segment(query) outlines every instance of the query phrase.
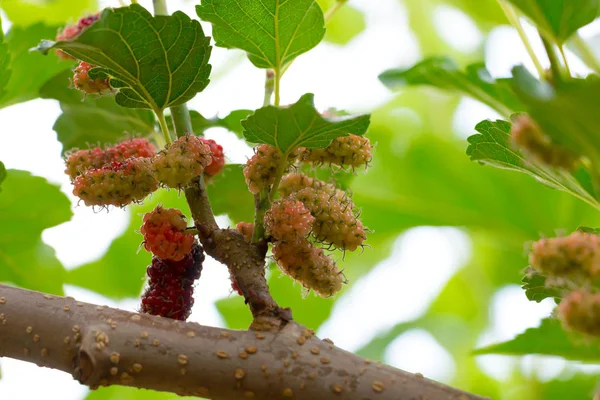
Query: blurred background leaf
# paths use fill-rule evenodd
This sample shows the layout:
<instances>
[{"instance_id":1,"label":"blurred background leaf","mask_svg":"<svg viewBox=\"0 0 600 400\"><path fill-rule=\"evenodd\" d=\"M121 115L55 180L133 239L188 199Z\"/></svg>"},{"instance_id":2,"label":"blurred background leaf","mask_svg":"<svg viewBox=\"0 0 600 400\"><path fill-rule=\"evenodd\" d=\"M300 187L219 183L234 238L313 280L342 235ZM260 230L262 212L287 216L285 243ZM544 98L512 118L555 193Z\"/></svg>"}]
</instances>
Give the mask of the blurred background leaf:
<instances>
[{"instance_id":1,"label":"blurred background leaf","mask_svg":"<svg viewBox=\"0 0 600 400\"><path fill-rule=\"evenodd\" d=\"M58 187L49 183L43 178L33 176L27 171L12 170L5 171L3 164L0 169L0 176L6 174L6 179L2 183L2 190L0 194L0 227L0 281L5 281L28 288L56 294L62 294L62 288L65 278L65 270L55 255L53 249L41 241L41 234L44 229L69 221L72 215L70 207L70 202L65 195L60 192Z\"/></svg>"},{"instance_id":2,"label":"blurred background leaf","mask_svg":"<svg viewBox=\"0 0 600 400\"><path fill-rule=\"evenodd\" d=\"M67 22L74 22L87 13L94 13L98 8L98 4L97 0L38 0L34 1L24 0L4 0L0 3L0 7L4 10L12 23L18 25L30 25L38 22L42 22L55 25L61 25ZM51 38L56 34L55 30Z\"/></svg>"}]
</instances>

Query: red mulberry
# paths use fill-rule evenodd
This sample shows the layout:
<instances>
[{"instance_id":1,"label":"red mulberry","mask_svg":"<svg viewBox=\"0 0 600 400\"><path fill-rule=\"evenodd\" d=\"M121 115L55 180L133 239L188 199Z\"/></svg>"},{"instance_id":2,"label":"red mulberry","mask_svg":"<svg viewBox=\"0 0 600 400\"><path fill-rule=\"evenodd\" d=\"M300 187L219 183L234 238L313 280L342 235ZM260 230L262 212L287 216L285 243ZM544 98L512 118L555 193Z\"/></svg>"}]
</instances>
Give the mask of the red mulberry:
<instances>
[{"instance_id":1,"label":"red mulberry","mask_svg":"<svg viewBox=\"0 0 600 400\"><path fill-rule=\"evenodd\" d=\"M222 170L225 163L225 159L223 151L223 147L215 142L214 140L201 138L201 139L210 149L212 155L212 159L211 163L206 166L204 173L209 176L214 176L218 174Z\"/></svg>"},{"instance_id":2,"label":"red mulberry","mask_svg":"<svg viewBox=\"0 0 600 400\"><path fill-rule=\"evenodd\" d=\"M94 79L89 76L89 72L94 66L86 62L82 62L74 69L73 84L75 88L87 94L101 94L105 91L110 90L109 79L107 78L98 78Z\"/></svg>"},{"instance_id":3,"label":"red mulberry","mask_svg":"<svg viewBox=\"0 0 600 400\"><path fill-rule=\"evenodd\" d=\"M153 211L144 215L143 220L143 224L140 230L144 237L144 246L146 250L163 259L170 259L176 261L182 260L190 251L195 240L193 235L186 233L187 223L180 210L174 209L166 209L158 205Z\"/></svg>"}]
</instances>

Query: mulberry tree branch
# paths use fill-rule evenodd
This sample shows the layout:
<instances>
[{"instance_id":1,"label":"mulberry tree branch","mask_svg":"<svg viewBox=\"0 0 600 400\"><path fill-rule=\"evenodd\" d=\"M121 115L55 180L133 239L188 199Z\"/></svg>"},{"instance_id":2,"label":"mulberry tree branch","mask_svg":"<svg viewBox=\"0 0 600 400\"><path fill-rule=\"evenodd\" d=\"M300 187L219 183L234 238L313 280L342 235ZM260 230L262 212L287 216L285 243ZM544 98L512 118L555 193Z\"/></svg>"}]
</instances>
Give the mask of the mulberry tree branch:
<instances>
[{"instance_id":1,"label":"mulberry tree branch","mask_svg":"<svg viewBox=\"0 0 600 400\"><path fill-rule=\"evenodd\" d=\"M338 348L329 339L321 340L303 327L292 322L276 333L226 330L78 302L74 299L53 296L0 284L0 356L13 358L60 370L70 374L82 384L95 388L99 386L122 385L214 399L309 399L338 398L348 400L378 399L401 400L425 399L432 400L484 400L479 396L466 393L413 374L368 361Z\"/></svg>"}]
</instances>

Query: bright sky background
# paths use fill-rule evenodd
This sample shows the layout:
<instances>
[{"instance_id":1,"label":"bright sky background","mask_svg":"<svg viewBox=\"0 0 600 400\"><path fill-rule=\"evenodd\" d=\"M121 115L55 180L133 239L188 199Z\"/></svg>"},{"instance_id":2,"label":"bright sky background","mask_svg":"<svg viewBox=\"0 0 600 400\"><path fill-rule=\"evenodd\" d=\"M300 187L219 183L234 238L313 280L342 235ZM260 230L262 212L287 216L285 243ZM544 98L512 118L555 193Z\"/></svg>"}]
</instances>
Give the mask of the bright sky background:
<instances>
[{"instance_id":1,"label":"bright sky background","mask_svg":"<svg viewBox=\"0 0 600 400\"><path fill-rule=\"evenodd\" d=\"M320 336L333 338L337 345L351 351L367 343L377 334L400 322L410 320L422 314L451 276L469 259L471 243L467 235L457 229L421 227L410 230L398 238L391 257L381 263L358 282L337 302L331 317L318 332ZM282 103L293 103L305 92L314 92L317 107L324 109L332 106L352 112L368 112L392 98L392 94L378 82L377 75L387 68L410 65L420 59L419 49L406 23L406 14L399 0L378 0L375 8L372 0L351 0L351 4L365 12L367 29L344 48L324 43L295 61L283 80ZM122 233L128 221L126 211L115 209L97 214L90 209L76 206L60 155L61 147L51 126L60 112L57 102L36 100L0 110L3 135L0 158L8 168L29 170L58 184L73 201L75 215L72 221L44 232L43 239L55 248L59 258L68 269L101 256L114 237ZM253 67L240 52L214 48L212 57L213 77L227 74L227 79L218 80L191 102L190 108L199 110L205 115L224 114L239 108L255 109L262 105L264 72ZM1 359L0 399L81 400L88 390L62 372L40 369L35 365L8 359ZM442 381L452 380L455 368L453 359L427 331L413 330L397 338L387 350L385 361L395 366ZM495 296L491 311L492 323L480 344L509 339L548 316L552 309L551 301L538 304L527 301L518 285L501 289ZM190 319L207 325L222 326L223 322L213 305L214 301L229 295L228 272L214 263L205 265L198 288L194 311ZM515 31L509 27L500 27L493 32L487 46L494 49L487 58L488 66L494 76L508 76L511 66L522 63L533 68ZM535 372L542 379L551 379L562 371L566 362L552 358L526 357L518 361L509 357L485 356L477 359L487 373L498 379L507 379L514 367ZM436 25L450 44L460 50L471 50L480 44L482 36L470 19L455 9L440 6L435 16ZM492 110L471 100L463 100L455 118L456 133L462 137L470 135L475 124L483 119L498 117ZM215 129L207 135L223 143L229 162L244 162L252 150L226 131ZM75 287L66 287L66 293L80 300L134 310L139 303L134 299L118 303L94 293ZM171 11L181 9L192 15L196 1L169 0ZM393 319L379 304L410 304L405 308L399 307ZM574 70L584 72L585 67L573 60ZM117 6L119 1L104 1L105 6ZM541 45L534 40L538 54L542 54ZM139 2L150 9L150 0ZM210 34L210 25L205 25L206 32Z\"/></svg>"}]
</instances>

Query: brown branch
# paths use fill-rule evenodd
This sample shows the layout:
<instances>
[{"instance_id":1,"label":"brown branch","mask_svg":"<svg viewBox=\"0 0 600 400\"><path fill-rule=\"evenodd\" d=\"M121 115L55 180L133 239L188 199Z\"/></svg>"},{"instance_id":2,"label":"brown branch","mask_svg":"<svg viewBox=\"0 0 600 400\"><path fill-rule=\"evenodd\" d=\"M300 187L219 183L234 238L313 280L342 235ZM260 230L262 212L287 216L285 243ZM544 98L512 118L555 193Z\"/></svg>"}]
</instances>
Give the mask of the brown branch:
<instances>
[{"instance_id":1,"label":"brown branch","mask_svg":"<svg viewBox=\"0 0 600 400\"><path fill-rule=\"evenodd\" d=\"M321 340L300 325L291 322L278 332L235 331L208 327L79 302L71 298L52 296L0 284L0 356L13 358L64 371L71 374L81 383L91 387L121 385L216 399L313 399L336 398L351 400L375 399L404 400L424 399L433 400L483 400L480 396L466 393L410 373L369 361L335 347L331 341Z\"/></svg>"},{"instance_id":2,"label":"brown branch","mask_svg":"<svg viewBox=\"0 0 600 400\"><path fill-rule=\"evenodd\" d=\"M254 318L252 329L257 330L279 330L292 319L291 310L280 308L270 293L265 276L265 260L267 249L267 243L263 242L254 244L248 243L239 232L229 229L220 229L215 220L207 195L203 180L198 177L186 190L186 197L192 213L196 227L199 232L199 237L206 253L227 266L231 275L236 281L238 286L242 292Z\"/></svg>"}]
</instances>

